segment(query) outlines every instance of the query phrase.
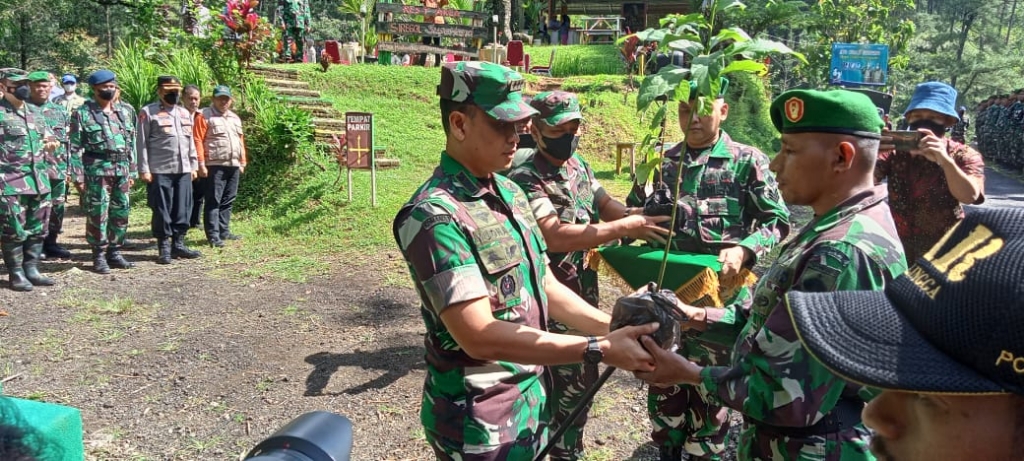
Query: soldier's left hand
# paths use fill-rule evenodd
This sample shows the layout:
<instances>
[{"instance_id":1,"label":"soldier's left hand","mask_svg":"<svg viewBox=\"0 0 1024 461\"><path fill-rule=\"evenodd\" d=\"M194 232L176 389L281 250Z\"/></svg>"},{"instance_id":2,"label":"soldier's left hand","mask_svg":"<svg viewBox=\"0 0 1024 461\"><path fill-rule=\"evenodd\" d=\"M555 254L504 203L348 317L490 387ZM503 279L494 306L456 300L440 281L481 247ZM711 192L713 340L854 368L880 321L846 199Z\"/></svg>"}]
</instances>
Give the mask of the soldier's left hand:
<instances>
[{"instance_id":1,"label":"soldier's left hand","mask_svg":"<svg viewBox=\"0 0 1024 461\"><path fill-rule=\"evenodd\" d=\"M655 361L655 370L651 372L635 372L634 376L645 381L654 386L663 387L679 384L699 384L701 367L693 363L674 352L663 349L656 341L649 336L644 336L640 338L641 343Z\"/></svg>"},{"instance_id":2,"label":"soldier's left hand","mask_svg":"<svg viewBox=\"0 0 1024 461\"><path fill-rule=\"evenodd\" d=\"M941 166L952 161L951 157L947 154L946 144L945 140L935 135L930 131L921 129L926 134L920 142L918 149L910 151L911 155L916 156L922 156L928 160Z\"/></svg>"},{"instance_id":3,"label":"soldier's left hand","mask_svg":"<svg viewBox=\"0 0 1024 461\"><path fill-rule=\"evenodd\" d=\"M731 276L738 275L740 271L744 266L749 257L748 250L741 246L734 246L721 250L718 259L722 266L720 272L724 276Z\"/></svg>"}]
</instances>

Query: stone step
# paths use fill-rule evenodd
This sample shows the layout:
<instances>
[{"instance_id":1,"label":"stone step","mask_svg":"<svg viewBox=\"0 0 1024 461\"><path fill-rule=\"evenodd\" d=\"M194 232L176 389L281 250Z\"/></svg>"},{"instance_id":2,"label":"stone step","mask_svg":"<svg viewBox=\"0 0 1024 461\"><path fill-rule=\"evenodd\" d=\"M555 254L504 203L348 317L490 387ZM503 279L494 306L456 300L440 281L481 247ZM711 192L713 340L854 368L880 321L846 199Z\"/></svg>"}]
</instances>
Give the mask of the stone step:
<instances>
[{"instance_id":1,"label":"stone step","mask_svg":"<svg viewBox=\"0 0 1024 461\"><path fill-rule=\"evenodd\" d=\"M298 74L287 73L265 72L253 72L254 76L265 79L274 79L288 81L300 81L300 78Z\"/></svg>"},{"instance_id":2,"label":"stone step","mask_svg":"<svg viewBox=\"0 0 1024 461\"><path fill-rule=\"evenodd\" d=\"M288 87L282 87L270 85L269 89L279 95L283 96L298 97L319 98L321 94L317 91L313 90Z\"/></svg>"},{"instance_id":3,"label":"stone step","mask_svg":"<svg viewBox=\"0 0 1024 461\"><path fill-rule=\"evenodd\" d=\"M343 115L336 110L332 107L314 106L298 105L293 106L311 113L314 117L333 118L338 117Z\"/></svg>"},{"instance_id":4,"label":"stone step","mask_svg":"<svg viewBox=\"0 0 1024 461\"><path fill-rule=\"evenodd\" d=\"M264 77L264 80L268 86L273 87L292 87L300 89L309 89L310 87L309 83L304 81L298 80L289 80L272 78Z\"/></svg>"},{"instance_id":5,"label":"stone step","mask_svg":"<svg viewBox=\"0 0 1024 461\"><path fill-rule=\"evenodd\" d=\"M377 169L394 169L400 166L400 159L375 158L375 164Z\"/></svg>"},{"instance_id":6,"label":"stone step","mask_svg":"<svg viewBox=\"0 0 1024 461\"><path fill-rule=\"evenodd\" d=\"M249 71L255 74L262 75L278 75L297 79L299 74L298 69L287 69L259 66L250 66Z\"/></svg>"},{"instance_id":7,"label":"stone step","mask_svg":"<svg viewBox=\"0 0 1024 461\"><path fill-rule=\"evenodd\" d=\"M281 101L287 104L302 106L315 106L332 108L334 107L332 102L323 99L300 97L280 97Z\"/></svg>"},{"instance_id":8,"label":"stone step","mask_svg":"<svg viewBox=\"0 0 1024 461\"><path fill-rule=\"evenodd\" d=\"M315 128L324 129L328 129L336 131L343 131L345 128L345 119L313 117L313 123Z\"/></svg>"}]
</instances>

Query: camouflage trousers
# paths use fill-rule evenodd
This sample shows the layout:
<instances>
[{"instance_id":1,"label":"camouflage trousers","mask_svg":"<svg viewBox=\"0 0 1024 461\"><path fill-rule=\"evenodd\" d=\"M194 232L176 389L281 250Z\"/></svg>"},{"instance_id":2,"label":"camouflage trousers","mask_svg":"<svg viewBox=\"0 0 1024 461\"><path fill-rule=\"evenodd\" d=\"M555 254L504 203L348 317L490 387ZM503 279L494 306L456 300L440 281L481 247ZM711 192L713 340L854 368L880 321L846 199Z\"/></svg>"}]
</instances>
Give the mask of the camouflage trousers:
<instances>
[{"instance_id":1,"label":"camouflage trousers","mask_svg":"<svg viewBox=\"0 0 1024 461\"><path fill-rule=\"evenodd\" d=\"M68 191L68 181L65 179L50 179L51 190L49 198L51 205L51 211L48 223L48 235L56 235L61 233L63 224L66 203Z\"/></svg>"},{"instance_id":2,"label":"camouflage trousers","mask_svg":"<svg viewBox=\"0 0 1024 461\"><path fill-rule=\"evenodd\" d=\"M87 217L86 228L86 239L89 245L95 248L105 249L108 244L123 245L127 231L130 207L129 198L130 187L129 183L130 178L126 176L86 176L85 181L84 206Z\"/></svg>"},{"instance_id":3,"label":"camouflage trousers","mask_svg":"<svg viewBox=\"0 0 1024 461\"><path fill-rule=\"evenodd\" d=\"M302 58L305 46L304 37L304 30L300 27L287 27L282 34L282 51L279 57L283 60L289 58L297 62L302 62Z\"/></svg>"},{"instance_id":4,"label":"camouflage trousers","mask_svg":"<svg viewBox=\"0 0 1024 461\"><path fill-rule=\"evenodd\" d=\"M580 363L548 367L551 385L547 395L551 418L550 425L553 431L568 423L570 427L560 439L555 441L549 455L551 460L576 460L582 458L584 451L583 434L592 402L584 402L582 398L588 389L598 380L598 366ZM599 302L599 295L596 270L585 269L579 272L579 276L565 281L561 271L555 271L556 276L560 281L590 304L597 307ZM552 332L565 334L570 330L567 326L550 319L547 328ZM569 421L569 417L576 408L585 403L585 408L575 421Z\"/></svg>"},{"instance_id":5,"label":"camouflage trousers","mask_svg":"<svg viewBox=\"0 0 1024 461\"><path fill-rule=\"evenodd\" d=\"M750 424L744 424L738 440L737 459L747 461L875 461L876 459L869 449L871 432L861 424L840 432L821 436L792 437L769 430L762 429Z\"/></svg>"},{"instance_id":6,"label":"camouflage trousers","mask_svg":"<svg viewBox=\"0 0 1024 461\"><path fill-rule=\"evenodd\" d=\"M47 195L5 195L0 197L0 214L2 221L2 230L0 230L0 241L6 243L23 242L30 239L43 239L46 235L46 230L44 224L48 221L50 213L50 203Z\"/></svg>"}]
</instances>

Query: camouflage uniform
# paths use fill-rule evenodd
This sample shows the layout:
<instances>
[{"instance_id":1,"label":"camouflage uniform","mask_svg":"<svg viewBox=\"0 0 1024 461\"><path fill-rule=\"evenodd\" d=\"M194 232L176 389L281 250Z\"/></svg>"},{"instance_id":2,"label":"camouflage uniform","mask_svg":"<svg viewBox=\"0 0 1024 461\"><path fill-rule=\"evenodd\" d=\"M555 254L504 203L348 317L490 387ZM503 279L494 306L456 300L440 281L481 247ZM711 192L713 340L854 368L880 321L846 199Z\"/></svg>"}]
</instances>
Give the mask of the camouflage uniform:
<instances>
[{"instance_id":1,"label":"camouflage uniform","mask_svg":"<svg viewBox=\"0 0 1024 461\"><path fill-rule=\"evenodd\" d=\"M1024 146L1021 145L1024 143L1024 102L1018 99L1007 109L1005 134L1007 142L1006 154L1007 156L1005 162L1010 166L1017 169L1024 165Z\"/></svg>"},{"instance_id":2,"label":"camouflage uniform","mask_svg":"<svg viewBox=\"0 0 1024 461\"><path fill-rule=\"evenodd\" d=\"M45 225L49 217L50 209L49 197L50 189L49 174L52 169L51 158L44 150L44 140L54 134L47 127L43 113L27 102L18 110L5 98L0 100L0 150L3 156L0 160L0 186L2 190L0 198L0 215L3 221L0 236L3 258L9 274L11 287L18 291L30 291L33 285L52 285L53 281L43 277L38 273L38 265L42 256L42 241L46 234Z\"/></svg>"},{"instance_id":3,"label":"camouflage uniform","mask_svg":"<svg viewBox=\"0 0 1024 461\"><path fill-rule=\"evenodd\" d=\"M278 0L277 16L283 21L282 48L280 59L285 60L289 58L294 62L302 62L302 57L305 45L304 39L305 33L310 27L311 16L307 0ZM290 50L289 39L294 46L294 51Z\"/></svg>"},{"instance_id":4,"label":"camouflage uniform","mask_svg":"<svg viewBox=\"0 0 1024 461\"><path fill-rule=\"evenodd\" d=\"M47 126L52 132L60 144L59 148L51 154L50 189L49 199L51 203L51 210L48 225L45 248L49 258L62 253L66 255L67 251L56 245L57 237L61 233L68 191L69 157L69 130L70 120L69 113L60 105L53 102L47 102L36 106L43 114ZM53 251L59 249L64 251Z\"/></svg>"},{"instance_id":5,"label":"camouflage uniform","mask_svg":"<svg viewBox=\"0 0 1024 461\"><path fill-rule=\"evenodd\" d=\"M129 195L131 183L137 176L135 160L136 118L122 104L113 104L111 112L105 112L96 101L88 101L72 114L70 133L71 155L71 172L76 183L84 183L85 191L83 199L87 218L86 227L86 240L93 250L95 258L105 251L110 255L124 244L130 209Z\"/></svg>"},{"instance_id":6,"label":"camouflage uniform","mask_svg":"<svg viewBox=\"0 0 1024 461\"><path fill-rule=\"evenodd\" d=\"M737 459L756 461L873 460L868 448L869 431L860 423L843 425L841 414L858 419L864 402L874 396L868 390L837 378L803 349L795 333L790 314L784 302L784 294L789 291L827 292L841 290L878 290L906 270L907 266L886 201L885 186L876 186L854 196L808 223L794 239L782 247L780 256L755 287L753 304L748 314L734 304L727 307L725 316L713 319L714 309L708 312L708 332L741 327L729 367L705 367L698 389L710 402L741 410L745 417Z\"/></svg>"},{"instance_id":7,"label":"camouflage uniform","mask_svg":"<svg viewBox=\"0 0 1024 461\"><path fill-rule=\"evenodd\" d=\"M584 225L599 222L598 202L607 194L595 177L589 165L577 152L558 168L536 150L523 163L513 168L508 176L526 191L534 216L543 218L554 215L563 223ZM550 392L551 424L555 429L566 423L573 410L581 404L586 404L587 408L575 421L571 422L572 426L550 451L551 459L579 459L583 454L583 433L592 401L582 402L582 396L597 380L597 367L579 363L549 367L552 380ZM599 307L598 275L596 270L587 264L587 251L575 251L566 253L550 253L550 269L556 278L595 307ZM571 328L550 318L547 327L551 332L568 333Z\"/></svg>"},{"instance_id":8,"label":"camouflage uniform","mask_svg":"<svg viewBox=\"0 0 1024 461\"><path fill-rule=\"evenodd\" d=\"M70 94L66 93L56 98L52 102L60 106L69 114L78 109L81 105L85 103L85 99L76 93L72 93Z\"/></svg>"},{"instance_id":9,"label":"camouflage uniform","mask_svg":"<svg viewBox=\"0 0 1024 461\"><path fill-rule=\"evenodd\" d=\"M531 460L540 447L546 427L545 391L542 381L544 367L503 361L483 361L472 358L456 342L439 316L447 306L484 297L490 302L494 318L536 329L546 329L547 300L543 285L547 269L546 247L525 193L513 181L496 174L485 180L478 179L447 153L442 153L439 167L400 210L393 223L393 235L404 256L422 302L421 312L427 329L425 340L427 371L424 387L421 414L427 440L439 460ZM439 93L443 99L456 102L471 101L493 118L503 121L520 120L536 112L520 100L521 75L491 63L463 62L443 69ZM495 102L492 107L485 107L485 101Z\"/></svg>"},{"instance_id":10,"label":"camouflage uniform","mask_svg":"<svg viewBox=\"0 0 1024 461\"><path fill-rule=\"evenodd\" d=\"M959 121L952 127L951 132L951 138L959 143L966 144L966 134L970 124L970 122L967 118L966 111L964 113Z\"/></svg>"},{"instance_id":11,"label":"camouflage uniform","mask_svg":"<svg viewBox=\"0 0 1024 461\"><path fill-rule=\"evenodd\" d=\"M768 169L769 159L756 148L735 142L722 130L719 139L711 148L700 150L687 149L683 159L683 142L665 151L665 159L655 180L674 190L681 163L684 169L679 195L683 201L694 206L680 207L685 216L676 220L687 224L673 239L673 247L681 251L703 254L717 254L723 249L738 245L750 250L755 259L747 263L751 267L789 234L790 229L788 209L780 195L774 175ZM716 459L725 448L725 440L729 427L728 411L704 401L693 386L652 387L648 395L648 411L653 426L652 440L664 450L678 452L679 448L692 455ZM682 342L678 353L702 366L727 364L729 360L729 346L694 338ZM749 287L743 287L732 298L722 300L742 311L748 310L751 299ZM640 207L651 191L635 187L627 202Z\"/></svg>"},{"instance_id":12,"label":"camouflage uniform","mask_svg":"<svg viewBox=\"0 0 1024 461\"><path fill-rule=\"evenodd\" d=\"M979 108L974 122L975 136L975 143L980 153L987 158L991 159L990 153L987 149L987 140L985 134L987 121L987 112L988 106L984 104Z\"/></svg>"}]
</instances>

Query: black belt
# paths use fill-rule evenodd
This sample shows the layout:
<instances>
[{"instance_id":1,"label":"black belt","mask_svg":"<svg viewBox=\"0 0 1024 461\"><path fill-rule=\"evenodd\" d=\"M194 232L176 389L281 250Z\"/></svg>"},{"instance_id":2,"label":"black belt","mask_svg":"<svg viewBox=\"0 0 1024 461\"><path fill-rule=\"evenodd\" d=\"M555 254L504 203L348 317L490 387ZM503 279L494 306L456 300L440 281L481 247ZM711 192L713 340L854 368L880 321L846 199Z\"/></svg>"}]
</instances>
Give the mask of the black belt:
<instances>
[{"instance_id":1,"label":"black belt","mask_svg":"<svg viewBox=\"0 0 1024 461\"><path fill-rule=\"evenodd\" d=\"M130 153L114 152L107 152L85 151L83 155L89 157L101 159L105 159L113 161L122 161L130 159Z\"/></svg>"},{"instance_id":2,"label":"black belt","mask_svg":"<svg viewBox=\"0 0 1024 461\"><path fill-rule=\"evenodd\" d=\"M852 428L861 422L861 414L864 407L864 402L852 399L840 399L834 408L815 424L811 426L799 427L777 426L768 424L749 418L745 418L745 422L754 426L760 430L764 430L796 438L805 438L841 432Z\"/></svg>"}]
</instances>

